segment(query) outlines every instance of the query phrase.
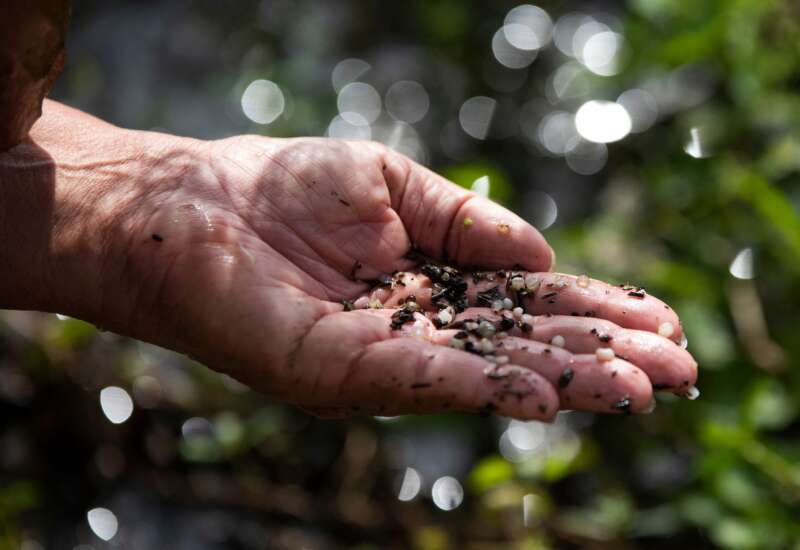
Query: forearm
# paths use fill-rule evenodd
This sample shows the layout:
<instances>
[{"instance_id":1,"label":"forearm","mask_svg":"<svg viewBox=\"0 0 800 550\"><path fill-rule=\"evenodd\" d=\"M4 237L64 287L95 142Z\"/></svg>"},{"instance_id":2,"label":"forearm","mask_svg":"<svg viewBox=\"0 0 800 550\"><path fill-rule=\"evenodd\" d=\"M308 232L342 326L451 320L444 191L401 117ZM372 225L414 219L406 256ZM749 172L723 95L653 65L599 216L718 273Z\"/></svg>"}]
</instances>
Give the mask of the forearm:
<instances>
[{"instance_id":1,"label":"forearm","mask_svg":"<svg viewBox=\"0 0 800 550\"><path fill-rule=\"evenodd\" d=\"M127 252L136 233L134 228L145 215L138 207L144 197L173 184L173 176L180 172L181 148L190 149L190 141L163 135L119 129L78 111L47 101L42 118L34 125L28 140L0 156L0 307L61 312L99 321L108 314L113 291L108 285L116 284L123 275Z\"/></svg>"}]
</instances>

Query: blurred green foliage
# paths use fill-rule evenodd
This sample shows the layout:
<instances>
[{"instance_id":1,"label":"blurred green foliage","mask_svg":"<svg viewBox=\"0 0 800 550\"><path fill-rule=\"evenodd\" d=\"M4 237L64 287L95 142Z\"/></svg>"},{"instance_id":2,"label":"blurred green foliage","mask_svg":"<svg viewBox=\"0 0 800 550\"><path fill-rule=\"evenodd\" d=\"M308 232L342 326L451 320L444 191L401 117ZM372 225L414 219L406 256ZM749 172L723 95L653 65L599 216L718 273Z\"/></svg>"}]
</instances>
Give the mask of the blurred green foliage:
<instances>
[{"instance_id":1,"label":"blurred green foliage","mask_svg":"<svg viewBox=\"0 0 800 550\"><path fill-rule=\"evenodd\" d=\"M85 511L103 501L123 507L113 495L126 491L148 495L125 524L155 508L173 518L197 508L223 510L262 529L252 540L239 525L203 548L474 548L724 548L729 549L800 548L800 305L800 5L790 0L632 0L617 13L629 46L626 68L615 77L588 77L598 98L633 87L653 76L691 66L695 76L712 82L709 96L689 107L664 114L653 128L609 147L609 163L599 175L585 178L583 203L545 232L558 254L559 270L587 273L616 282L634 281L671 303L681 315L691 350L699 360L701 399L692 403L665 395L654 414L641 417L590 417L571 439L560 439L545 453L512 463L498 453L496 422L463 416L322 422L265 400L197 365L95 329L78 321L14 313L5 315L0 348L4 388L0 408L0 548L18 548L23 540L39 539L46 548L66 548L85 535ZM476 93L482 91L479 60L491 54L483 23L499 24L511 4L486 5L440 0L410 2L394 22L378 17L378 3L352 2L349 17L363 16L387 32L354 39L354 44L404 41L462 67ZM520 210L529 181L559 197L559 180L544 181L564 160L538 157L520 145L489 142L474 145L462 159L447 158L432 145L431 165L464 187L483 175L490 175L493 199ZM335 112L333 93L303 93L302 84L312 78L276 53L270 62L254 62L235 74L216 69L203 77L210 94L225 94L264 74L294 90L294 115L261 132L286 135L318 131ZM423 438L435 439L464 459L460 473L466 494L463 506L451 512L438 511L425 496L408 503L397 501L398 476L410 463L401 449ZM79 53L63 78L62 96L102 112L103 103L91 94L105 79L96 61ZM96 403L99 389L111 383L129 389L138 403L132 419L118 428L105 421ZM730 261L746 246L754 251L755 279L738 281L729 274ZM202 2L192 16L222 34L234 26L228 19L212 20L213 8ZM707 157L695 159L683 150L691 128L702 128ZM540 95L547 68L535 65L524 98ZM181 426L192 416L208 418L207 429L181 436ZM242 31L230 39L252 44L271 43L257 31ZM158 379L158 395L148 402L146 388L135 381L145 375ZM591 10L579 3L543 5L555 16L570 9ZM76 9L77 34L98 4ZM144 124L169 126L165 115L149 115ZM169 546L171 526L160 525L158 541ZM523 497L532 503L523 519Z\"/></svg>"}]
</instances>

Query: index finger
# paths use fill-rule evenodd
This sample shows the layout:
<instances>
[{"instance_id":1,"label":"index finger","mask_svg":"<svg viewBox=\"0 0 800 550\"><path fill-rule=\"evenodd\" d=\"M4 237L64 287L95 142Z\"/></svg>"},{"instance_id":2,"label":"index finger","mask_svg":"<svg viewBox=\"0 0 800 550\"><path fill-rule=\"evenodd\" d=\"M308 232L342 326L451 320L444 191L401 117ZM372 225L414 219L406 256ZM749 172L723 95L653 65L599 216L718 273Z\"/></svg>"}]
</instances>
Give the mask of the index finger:
<instances>
[{"instance_id":1,"label":"index finger","mask_svg":"<svg viewBox=\"0 0 800 550\"><path fill-rule=\"evenodd\" d=\"M550 271L554 262L554 254L542 235L531 225L507 209L470 191L464 189L398 153L386 149L383 158L383 172L390 194L393 208L399 215L416 246L424 253L436 258L446 259L463 266L482 266L490 268L519 265L524 269L535 271Z\"/></svg>"}]
</instances>

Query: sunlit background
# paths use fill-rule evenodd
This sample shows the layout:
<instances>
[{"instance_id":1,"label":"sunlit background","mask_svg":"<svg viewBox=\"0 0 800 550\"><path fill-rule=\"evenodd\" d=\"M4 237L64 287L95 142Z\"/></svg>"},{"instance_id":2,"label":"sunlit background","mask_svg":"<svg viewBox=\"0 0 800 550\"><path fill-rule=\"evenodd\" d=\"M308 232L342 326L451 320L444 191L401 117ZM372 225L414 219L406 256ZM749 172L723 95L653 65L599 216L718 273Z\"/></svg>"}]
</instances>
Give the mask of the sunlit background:
<instances>
[{"instance_id":1,"label":"sunlit background","mask_svg":"<svg viewBox=\"0 0 800 550\"><path fill-rule=\"evenodd\" d=\"M213 139L246 132L278 137L308 135L377 140L508 206L540 228L558 251L559 269L640 284L671 302L684 320L690 348L701 364L698 402L664 396L652 416L608 417L565 411L551 424L459 415L322 421L258 396L238 383L164 350L116 336L64 316L4 312L0 326L0 549L271 549L710 548L800 548L800 382L796 369L800 355L800 10L791 0L554 2L533 6L506 2L414 1L87 1L75 2L67 67L52 96L120 125Z\"/></svg>"}]
</instances>

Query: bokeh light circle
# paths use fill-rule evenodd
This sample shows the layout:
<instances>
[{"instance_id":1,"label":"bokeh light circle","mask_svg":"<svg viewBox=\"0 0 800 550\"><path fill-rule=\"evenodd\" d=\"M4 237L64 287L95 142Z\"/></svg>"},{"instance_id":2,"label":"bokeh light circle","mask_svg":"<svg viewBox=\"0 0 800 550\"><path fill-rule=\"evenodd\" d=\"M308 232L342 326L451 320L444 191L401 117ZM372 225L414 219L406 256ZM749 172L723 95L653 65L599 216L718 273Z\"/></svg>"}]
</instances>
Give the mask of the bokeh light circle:
<instances>
[{"instance_id":1,"label":"bokeh light circle","mask_svg":"<svg viewBox=\"0 0 800 550\"><path fill-rule=\"evenodd\" d=\"M421 120L428 112L430 105L430 99L428 94L424 87L418 82L405 80L397 82L392 85L386 93L385 100L386 109L390 116L398 120L410 123L415 123Z\"/></svg>"},{"instance_id":2,"label":"bokeh light circle","mask_svg":"<svg viewBox=\"0 0 800 550\"><path fill-rule=\"evenodd\" d=\"M363 118L369 123L373 122L377 119L381 112L381 97L372 85L361 82L353 82L344 86L340 91L337 97L337 105L340 115L346 120L352 124L360 124L360 119Z\"/></svg>"},{"instance_id":3,"label":"bokeh light circle","mask_svg":"<svg viewBox=\"0 0 800 550\"><path fill-rule=\"evenodd\" d=\"M101 410L109 421L114 424L121 424L128 420L132 414L134 406L132 398L127 391L122 388L114 386L103 388L100 393L100 402Z\"/></svg>"},{"instance_id":4,"label":"bokeh light circle","mask_svg":"<svg viewBox=\"0 0 800 550\"><path fill-rule=\"evenodd\" d=\"M583 104L575 114L575 126L579 134L588 141L599 143L608 143L621 140L630 133L632 126L631 118L625 108L615 102L600 100L592 100Z\"/></svg>"},{"instance_id":5,"label":"bokeh light circle","mask_svg":"<svg viewBox=\"0 0 800 550\"><path fill-rule=\"evenodd\" d=\"M431 493L434 504L439 508L445 511L449 511L454 509L461 505L464 495L463 488L460 482L452 476L443 476L436 480L432 487Z\"/></svg>"},{"instance_id":6,"label":"bokeh light circle","mask_svg":"<svg viewBox=\"0 0 800 550\"><path fill-rule=\"evenodd\" d=\"M252 82L248 85L241 97L241 105L243 112L247 118L256 123L261 124L268 124L273 122L284 112L285 106L285 99L282 91L274 82L267 80L260 79Z\"/></svg>"}]
</instances>

